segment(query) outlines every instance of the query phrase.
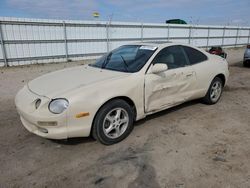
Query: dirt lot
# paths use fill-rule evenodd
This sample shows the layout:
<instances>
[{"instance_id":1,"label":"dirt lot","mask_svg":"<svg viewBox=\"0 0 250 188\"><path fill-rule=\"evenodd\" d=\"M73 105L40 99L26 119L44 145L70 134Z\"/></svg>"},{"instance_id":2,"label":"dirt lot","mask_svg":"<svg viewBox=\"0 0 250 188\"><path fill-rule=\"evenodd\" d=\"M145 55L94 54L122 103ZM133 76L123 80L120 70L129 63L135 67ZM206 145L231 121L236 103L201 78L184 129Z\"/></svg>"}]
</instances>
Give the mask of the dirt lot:
<instances>
[{"instance_id":1,"label":"dirt lot","mask_svg":"<svg viewBox=\"0 0 250 188\"><path fill-rule=\"evenodd\" d=\"M229 50L229 57L231 77L219 103L213 106L204 105L197 101L193 101L148 117L144 120L136 123L136 127L132 133L124 142L111 146L104 146L89 138L71 139L67 141L55 141L43 139L28 132L22 126L14 106L14 97L17 91L29 80L50 71L70 66L78 65L79 63L43 65L25 67L0 68L0 172L0 187L84 187L88 188L95 187L127 187L131 188L138 187L168 187L172 188L235 187L246 188L250 187L250 68L243 68L242 63L238 63L242 58L243 50Z\"/></svg>"}]
</instances>

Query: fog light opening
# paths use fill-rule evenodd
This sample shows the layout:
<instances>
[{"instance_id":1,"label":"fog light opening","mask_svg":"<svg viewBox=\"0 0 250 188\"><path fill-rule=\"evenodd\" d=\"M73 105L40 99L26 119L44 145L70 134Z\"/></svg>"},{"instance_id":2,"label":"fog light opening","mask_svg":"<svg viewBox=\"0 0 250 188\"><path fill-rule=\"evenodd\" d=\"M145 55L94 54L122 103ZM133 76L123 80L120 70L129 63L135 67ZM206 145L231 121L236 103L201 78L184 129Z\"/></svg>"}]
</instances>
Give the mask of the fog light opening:
<instances>
[{"instance_id":1,"label":"fog light opening","mask_svg":"<svg viewBox=\"0 0 250 188\"><path fill-rule=\"evenodd\" d=\"M47 129L38 127L38 130L43 133L46 133L47 135L48 131Z\"/></svg>"}]
</instances>

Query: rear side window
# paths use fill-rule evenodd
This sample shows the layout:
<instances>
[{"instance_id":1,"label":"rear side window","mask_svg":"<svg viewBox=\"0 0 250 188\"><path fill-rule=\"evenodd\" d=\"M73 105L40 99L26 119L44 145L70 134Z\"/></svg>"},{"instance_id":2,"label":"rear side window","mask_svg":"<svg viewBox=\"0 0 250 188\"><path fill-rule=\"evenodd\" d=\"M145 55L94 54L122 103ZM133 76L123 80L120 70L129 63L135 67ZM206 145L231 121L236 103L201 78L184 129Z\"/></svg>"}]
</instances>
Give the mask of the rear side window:
<instances>
[{"instance_id":1,"label":"rear side window","mask_svg":"<svg viewBox=\"0 0 250 188\"><path fill-rule=\"evenodd\" d=\"M183 46L184 50L186 53L189 59L189 61L191 65L199 63L207 60L208 59L206 55L199 51L193 48L185 46Z\"/></svg>"}]
</instances>

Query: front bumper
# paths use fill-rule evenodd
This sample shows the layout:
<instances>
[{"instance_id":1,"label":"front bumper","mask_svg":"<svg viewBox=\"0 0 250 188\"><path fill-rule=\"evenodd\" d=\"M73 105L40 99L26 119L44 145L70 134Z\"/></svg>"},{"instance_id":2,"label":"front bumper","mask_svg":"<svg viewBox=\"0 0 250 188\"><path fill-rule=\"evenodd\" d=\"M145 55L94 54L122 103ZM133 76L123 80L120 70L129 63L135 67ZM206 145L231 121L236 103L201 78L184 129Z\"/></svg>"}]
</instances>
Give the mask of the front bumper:
<instances>
[{"instance_id":1,"label":"front bumper","mask_svg":"<svg viewBox=\"0 0 250 188\"><path fill-rule=\"evenodd\" d=\"M24 126L28 131L37 135L43 137L51 139L64 139L68 137L67 132L67 124L66 111L61 114L52 114L48 109L48 104L50 101L50 99L46 97L42 96L40 96L30 91L27 86L24 86L24 88L20 90L16 96L15 101L16 107L18 112L20 116L21 121ZM35 101L40 98L42 102L41 103L40 105L36 110L35 105Z\"/></svg>"}]
</instances>

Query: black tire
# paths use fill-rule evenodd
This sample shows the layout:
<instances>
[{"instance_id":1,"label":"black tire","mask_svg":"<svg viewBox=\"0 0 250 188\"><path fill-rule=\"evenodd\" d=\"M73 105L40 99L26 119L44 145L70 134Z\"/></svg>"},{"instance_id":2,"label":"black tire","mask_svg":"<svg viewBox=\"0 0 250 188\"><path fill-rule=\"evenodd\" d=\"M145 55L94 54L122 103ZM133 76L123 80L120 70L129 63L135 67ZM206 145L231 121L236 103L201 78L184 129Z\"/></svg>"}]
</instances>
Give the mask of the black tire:
<instances>
[{"instance_id":1,"label":"black tire","mask_svg":"<svg viewBox=\"0 0 250 188\"><path fill-rule=\"evenodd\" d=\"M119 99L116 99L109 102L102 107L101 108L97 113L93 123L92 131L92 135L96 140L105 145L111 145L119 142L126 138L131 132L133 130L134 124L133 126L134 120L134 114L133 109L128 103L123 100ZM127 127L125 130L119 137L115 138L111 138L106 135L104 131L104 121L106 116L114 110L114 111L118 108L124 110L123 112L127 111L128 120Z\"/></svg>"},{"instance_id":2,"label":"black tire","mask_svg":"<svg viewBox=\"0 0 250 188\"><path fill-rule=\"evenodd\" d=\"M223 88L223 84L222 80L218 77L215 77L211 83L209 88L207 92L205 97L203 98L203 102L210 105L216 104L220 99L222 94ZM212 87L213 87L215 83L219 83L221 86L221 91L218 98L216 98L216 100L211 97Z\"/></svg>"},{"instance_id":3,"label":"black tire","mask_svg":"<svg viewBox=\"0 0 250 188\"><path fill-rule=\"evenodd\" d=\"M243 64L244 67L247 67L250 63L248 65L248 61L244 61Z\"/></svg>"}]
</instances>

